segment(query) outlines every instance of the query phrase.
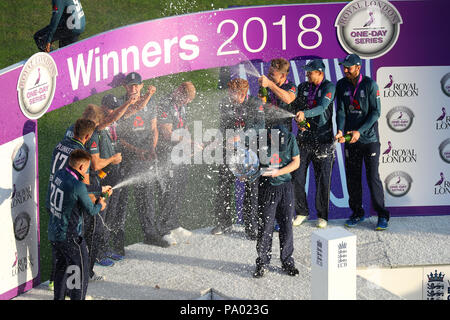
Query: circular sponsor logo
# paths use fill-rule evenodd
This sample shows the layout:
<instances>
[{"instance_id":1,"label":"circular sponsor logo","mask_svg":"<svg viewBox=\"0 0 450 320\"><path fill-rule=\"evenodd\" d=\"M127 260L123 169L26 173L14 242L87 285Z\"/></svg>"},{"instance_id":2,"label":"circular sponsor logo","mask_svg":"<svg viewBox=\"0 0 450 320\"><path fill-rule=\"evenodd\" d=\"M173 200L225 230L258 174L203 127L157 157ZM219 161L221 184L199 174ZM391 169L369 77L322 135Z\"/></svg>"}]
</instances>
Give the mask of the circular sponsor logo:
<instances>
[{"instance_id":1,"label":"circular sponsor logo","mask_svg":"<svg viewBox=\"0 0 450 320\"><path fill-rule=\"evenodd\" d=\"M21 213L17 215L13 223L14 231L15 238L20 241L24 239L28 234L30 227L30 222L31 220L29 214L25 212L21 212Z\"/></svg>"},{"instance_id":2,"label":"circular sponsor logo","mask_svg":"<svg viewBox=\"0 0 450 320\"><path fill-rule=\"evenodd\" d=\"M13 167L16 171L21 171L26 166L28 159L29 152L29 148L26 143L22 143L21 145L17 145L14 150L12 155L12 159Z\"/></svg>"},{"instance_id":3,"label":"circular sponsor logo","mask_svg":"<svg viewBox=\"0 0 450 320\"><path fill-rule=\"evenodd\" d=\"M24 65L20 74L17 86L19 104L24 115L30 119L38 119L47 111L53 101L56 85L57 67L55 62L49 54L43 52L39 52L30 57Z\"/></svg>"},{"instance_id":4,"label":"circular sponsor logo","mask_svg":"<svg viewBox=\"0 0 450 320\"><path fill-rule=\"evenodd\" d=\"M445 94L450 97L450 72L443 76L443 77L440 82L441 82L441 88L444 93Z\"/></svg>"},{"instance_id":5,"label":"circular sponsor logo","mask_svg":"<svg viewBox=\"0 0 450 320\"><path fill-rule=\"evenodd\" d=\"M362 58L366 58L371 59L379 57L387 53L395 44L398 38L400 31L400 26L403 22L401 17L398 11L392 4L385 0L354 0L346 5L339 14L335 22L335 26L337 29L337 36L342 47L349 53L356 53Z\"/></svg>"},{"instance_id":6,"label":"circular sponsor logo","mask_svg":"<svg viewBox=\"0 0 450 320\"><path fill-rule=\"evenodd\" d=\"M401 171L397 171L388 175L385 179L385 187L388 193L392 196L396 197L400 197L406 195L410 190L412 183L412 179L410 175L405 172Z\"/></svg>"},{"instance_id":7,"label":"circular sponsor logo","mask_svg":"<svg viewBox=\"0 0 450 320\"><path fill-rule=\"evenodd\" d=\"M447 163L450 163L450 138L449 138L445 140L439 145L439 153L442 160Z\"/></svg>"},{"instance_id":8,"label":"circular sponsor logo","mask_svg":"<svg viewBox=\"0 0 450 320\"><path fill-rule=\"evenodd\" d=\"M403 132L407 130L411 127L413 121L414 115L411 109L404 106L399 106L391 109L386 115L387 121L389 128L396 132Z\"/></svg>"}]
</instances>

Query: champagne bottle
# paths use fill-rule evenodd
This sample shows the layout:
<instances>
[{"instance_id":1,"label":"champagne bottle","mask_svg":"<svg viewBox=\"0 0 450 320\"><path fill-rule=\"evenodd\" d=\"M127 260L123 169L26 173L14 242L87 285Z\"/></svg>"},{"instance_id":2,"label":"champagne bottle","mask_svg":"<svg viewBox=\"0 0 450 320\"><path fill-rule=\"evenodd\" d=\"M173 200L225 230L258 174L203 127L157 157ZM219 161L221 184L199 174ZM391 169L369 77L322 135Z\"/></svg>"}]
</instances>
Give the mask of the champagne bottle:
<instances>
[{"instance_id":1,"label":"champagne bottle","mask_svg":"<svg viewBox=\"0 0 450 320\"><path fill-rule=\"evenodd\" d=\"M106 201L109 197L109 193L108 192L104 192L101 194L101 198L102 196Z\"/></svg>"},{"instance_id":2,"label":"champagne bottle","mask_svg":"<svg viewBox=\"0 0 450 320\"><path fill-rule=\"evenodd\" d=\"M265 104L266 102L267 104L268 98L268 92L266 87L260 87L259 91L259 95Z\"/></svg>"},{"instance_id":3,"label":"champagne bottle","mask_svg":"<svg viewBox=\"0 0 450 320\"><path fill-rule=\"evenodd\" d=\"M304 129L310 128L310 126L309 122L307 122L306 118L305 120L298 122L297 123L299 128L306 128Z\"/></svg>"},{"instance_id":4,"label":"champagne bottle","mask_svg":"<svg viewBox=\"0 0 450 320\"><path fill-rule=\"evenodd\" d=\"M352 139L352 135L351 134L347 134L342 137L344 138L346 143L347 143Z\"/></svg>"}]
</instances>

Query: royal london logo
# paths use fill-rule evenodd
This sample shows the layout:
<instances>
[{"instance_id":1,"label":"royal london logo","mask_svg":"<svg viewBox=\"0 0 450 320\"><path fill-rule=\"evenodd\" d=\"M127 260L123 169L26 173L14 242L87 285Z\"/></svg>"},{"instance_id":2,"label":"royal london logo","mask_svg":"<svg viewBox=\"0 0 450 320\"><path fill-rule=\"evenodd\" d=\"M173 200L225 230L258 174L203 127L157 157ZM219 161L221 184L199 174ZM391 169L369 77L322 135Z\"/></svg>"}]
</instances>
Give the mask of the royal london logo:
<instances>
[{"instance_id":1,"label":"royal london logo","mask_svg":"<svg viewBox=\"0 0 450 320\"><path fill-rule=\"evenodd\" d=\"M384 163L413 163L417 162L417 154L415 150L416 149L399 149L393 148L392 142L388 140L388 146L383 153L381 157L381 162Z\"/></svg>"},{"instance_id":2,"label":"royal london logo","mask_svg":"<svg viewBox=\"0 0 450 320\"><path fill-rule=\"evenodd\" d=\"M450 117L448 114L447 116L446 108L444 107L442 107L441 112L437 119L436 120L435 125L435 129L438 130L445 130L450 128Z\"/></svg>"},{"instance_id":3,"label":"royal london logo","mask_svg":"<svg viewBox=\"0 0 450 320\"><path fill-rule=\"evenodd\" d=\"M434 194L437 195L446 195L450 194L450 181L446 180L445 176L444 176L443 172L440 172L440 177L438 181L434 184Z\"/></svg>"},{"instance_id":4,"label":"royal london logo","mask_svg":"<svg viewBox=\"0 0 450 320\"><path fill-rule=\"evenodd\" d=\"M388 175L384 180L386 189L389 194L394 197L401 197L407 194L410 190L413 182L411 177L408 173L401 171L397 171Z\"/></svg>"},{"instance_id":5,"label":"royal london logo","mask_svg":"<svg viewBox=\"0 0 450 320\"><path fill-rule=\"evenodd\" d=\"M373 59L384 55L394 46L398 38L400 31L400 26L403 22L399 12L392 4L385 0L354 0L346 5L341 11L336 19L335 24L339 41L343 48L349 53L356 53L362 58L366 58Z\"/></svg>"},{"instance_id":6,"label":"royal london logo","mask_svg":"<svg viewBox=\"0 0 450 320\"><path fill-rule=\"evenodd\" d=\"M414 114L411 109L404 106L399 106L390 110L386 115L387 123L390 129L396 132L403 132L407 130L411 127L414 118Z\"/></svg>"},{"instance_id":7,"label":"royal london logo","mask_svg":"<svg viewBox=\"0 0 450 320\"><path fill-rule=\"evenodd\" d=\"M12 209L24 203L33 198L31 185L29 185L21 189L16 190L16 186L14 183L14 189L11 202L11 209Z\"/></svg>"},{"instance_id":8,"label":"royal london logo","mask_svg":"<svg viewBox=\"0 0 450 320\"><path fill-rule=\"evenodd\" d=\"M412 82L399 82L394 79L393 75L389 75L389 80L384 86L383 91L383 95L385 98L404 97L417 97L419 94L419 90L416 83Z\"/></svg>"}]
</instances>

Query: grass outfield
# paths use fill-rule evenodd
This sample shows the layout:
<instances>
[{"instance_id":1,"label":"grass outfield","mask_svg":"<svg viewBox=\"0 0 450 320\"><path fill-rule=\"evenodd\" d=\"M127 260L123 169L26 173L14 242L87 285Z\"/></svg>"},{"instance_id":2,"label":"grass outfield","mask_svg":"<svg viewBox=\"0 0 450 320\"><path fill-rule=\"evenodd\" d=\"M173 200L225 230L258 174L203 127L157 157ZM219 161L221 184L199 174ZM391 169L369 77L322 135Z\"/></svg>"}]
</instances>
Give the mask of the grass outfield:
<instances>
[{"instance_id":1,"label":"grass outfield","mask_svg":"<svg viewBox=\"0 0 450 320\"><path fill-rule=\"evenodd\" d=\"M325 2L321 0L277 0L227 1L175 0L171 1L155 0L81 0L86 17L86 29L79 40L87 38L108 30L135 23L168 16L226 8L231 5L235 6L268 5ZM2 46L0 46L0 70L26 59L37 51L33 38L34 33L49 23L51 12L51 0L1 0L0 5L0 34ZM48 217L44 206L52 149L63 138L65 130L79 117L88 103L99 104L105 93L101 93L44 115L38 122L39 152L39 189L41 240L41 266L42 282L49 278L51 257L50 246L47 240L47 229ZM203 128L214 128L218 117L216 109L204 101L213 102L217 89L219 69L211 69L178 74L145 81L146 85L150 83L157 87L156 96L164 96L173 87L185 80L192 81L196 86L199 98L195 99L189 110L191 119L203 120ZM191 166L189 184L184 195L184 208L181 219L182 225L188 228L198 228L212 225L214 221L213 203L214 198L209 191L217 184L213 174L209 174L212 179L206 177L207 168L202 165ZM133 209L133 198L131 194L126 230L126 245L141 241L143 236L136 213ZM117 88L109 92L119 95L123 94L124 88ZM326 2L344 2L330 0Z\"/></svg>"}]
</instances>

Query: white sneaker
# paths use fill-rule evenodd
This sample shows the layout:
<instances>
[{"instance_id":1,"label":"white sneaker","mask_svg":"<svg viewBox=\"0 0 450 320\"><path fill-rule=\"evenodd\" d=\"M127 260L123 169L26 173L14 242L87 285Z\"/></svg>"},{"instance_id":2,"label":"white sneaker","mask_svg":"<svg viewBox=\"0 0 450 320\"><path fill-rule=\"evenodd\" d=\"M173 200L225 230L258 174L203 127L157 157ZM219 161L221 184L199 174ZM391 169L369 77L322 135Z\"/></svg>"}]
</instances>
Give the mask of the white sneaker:
<instances>
[{"instance_id":1,"label":"white sneaker","mask_svg":"<svg viewBox=\"0 0 450 320\"><path fill-rule=\"evenodd\" d=\"M188 230L181 227L178 227L178 228L171 230L171 234L176 235L174 236L189 237L192 235L192 232Z\"/></svg>"},{"instance_id":2,"label":"white sneaker","mask_svg":"<svg viewBox=\"0 0 450 320\"><path fill-rule=\"evenodd\" d=\"M316 227L321 228L322 228L322 229L327 227L327 220L320 218L319 217L316 225Z\"/></svg>"},{"instance_id":3,"label":"white sneaker","mask_svg":"<svg viewBox=\"0 0 450 320\"><path fill-rule=\"evenodd\" d=\"M297 215L295 219L293 221L293 226L297 226L301 225L304 221L305 220L307 219L307 216L301 215Z\"/></svg>"},{"instance_id":4,"label":"white sneaker","mask_svg":"<svg viewBox=\"0 0 450 320\"><path fill-rule=\"evenodd\" d=\"M162 237L162 239L171 245L176 245L177 243L176 239L173 237L171 233L168 234Z\"/></svg>"}]
</instances>

